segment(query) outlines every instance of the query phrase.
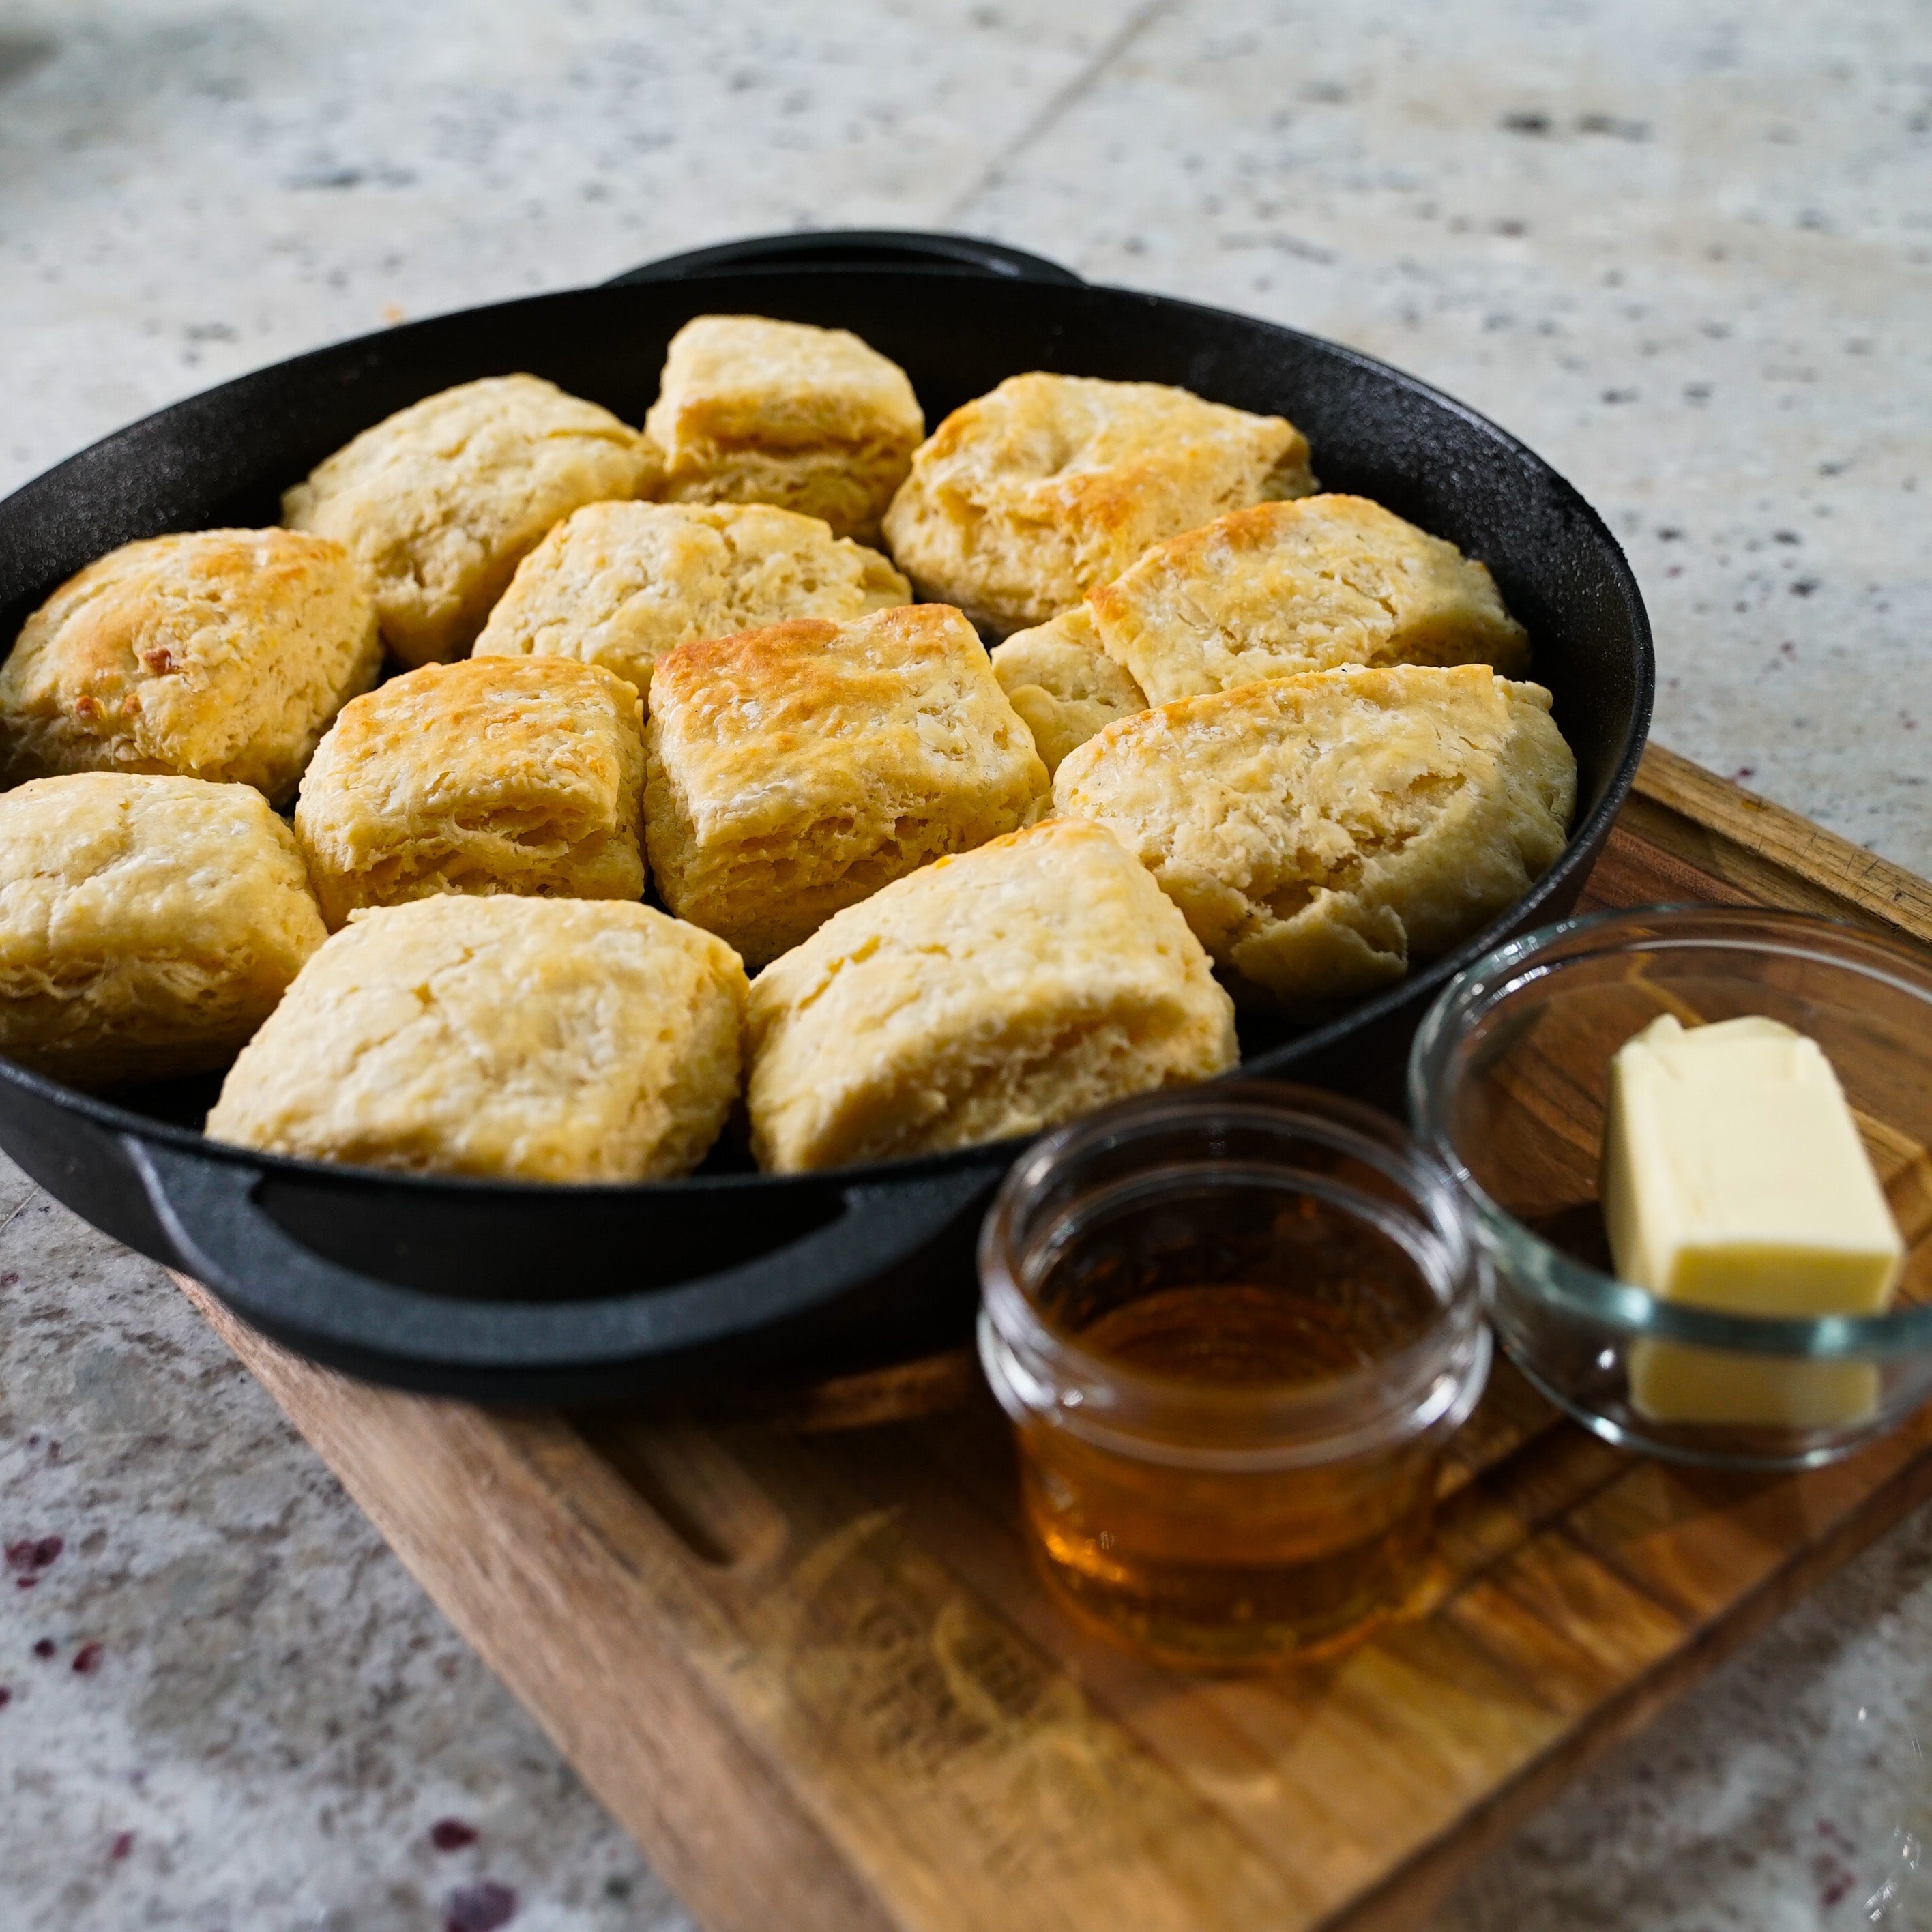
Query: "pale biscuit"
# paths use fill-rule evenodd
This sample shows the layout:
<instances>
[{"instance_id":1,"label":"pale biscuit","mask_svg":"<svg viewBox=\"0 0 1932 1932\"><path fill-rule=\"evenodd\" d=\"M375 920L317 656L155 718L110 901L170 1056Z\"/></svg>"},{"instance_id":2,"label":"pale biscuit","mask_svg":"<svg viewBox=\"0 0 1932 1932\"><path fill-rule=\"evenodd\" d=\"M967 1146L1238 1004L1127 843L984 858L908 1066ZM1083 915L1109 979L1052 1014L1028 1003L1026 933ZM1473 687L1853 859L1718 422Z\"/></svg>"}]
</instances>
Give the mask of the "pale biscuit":
<instances>
[{"instance_id":1,"label":"pale biscuit","mask_svg":"<svg viewBox=\"0 0 1932 1932\"><path fill-rule=\"evenodd\" d=\"M984 627L1000 633L1045 622L1122 572L1150 544L1259 500L1306 495L1315 488L1306 439L1284 418L1252 415L1166 386L1033 373L1015 376L950 415L920 448L884 520L889 548L922 596L956 604Z\"/></svg>"},{"instance_id":2,"label":"pale biscuit","mask_svg":"<svg viewBox=\"0 0 1932 1932\"><path fill-rule=\"evenodd\" d=\"M1216 961L1286 1005L1350 997L1400 979L1412 962L1446 952L1520 898L1562 851L1576 792L1576 761L1550 716L1550 693L1474 667L1402 667L1308 673L1172 703L1112 725L1068 756L1054 782L1057 808L1106 826L1150 870Z\"/></svg>"},{"instance_id":3,"label":"pale biscuit","mask_svg":"<svg viewBox=\"0 0 1932 1932\"><path fill-rule=\"evenodd\" d=\"M1507 611L1486 567L1366 498L1330 494L1244 508L1150 548L1115 580L1090 592L1087 608L1098 644L1132 676L1155 704L1228 688L1260 679L1354 664L1486 663L1504 676L1520 676L1529 666L1527 634Z\"/></svg>"},{"instance_id":4,"label":"pale biscuit","mask_svg":"<svg viewBox=\"0 0 1932 1932\"><path fill-rule=\"evenodd\" d=\"M767 968L753 983L748 1025L752 1144L760 1166L784 1172L925 1154L1032 1133L1129 1094L1212 1077L1238 1063L1233 1006L1184 920L1146 873L1108 834L1076 820L1054 820L928 866L831 919L812 938Z\"/></svg>"},{"instance_id":5,"label":"pale biscuit","mask_svg":"<svg viewBox=\"0 0 1932 1932\"><path fill-rule=\"evenodd\" d=\"M382 656L374 608L358 568L341 545L314 535L273 529L212 530L136 541L108 554L66 582L28 620L0 674L0 783L89 770L169 774L250 784L275 800L292 790L318 739L345 700L373 683Z\"/></svg>"},{"instance_id":6,"label":"pale biscuit","mask_svg":"<svg viewBox=\"0 0 1932 1932\"><path fill-rule=\"evenodd\" d=\"M646 825L651 872L672 910L725 938L755 968L800 943L830 916L942 854L965 850L1019 826L1044 800L1049 782L1028 730L1000 691L977 636L956 610L930 604L889 610L840 624L811 619L676 649L656 662L646 730Z\"/></svg>"},{"instance_id":7,"label":"pale biscuit","mask_svg":"<svg viewBox=\"0 0 1932 1932\"><path fill-rule=\"evenodd\" d=\"M610 502L587 506L558 524L522 563L475 646L475 656L520 655L572 658L604 666L647 695L651 665L667 651L683 644L766 628L794 617L842 620L910 602L910 585L882 554L833 534L823 520L764 505Z\"/></svg>"},{"instance_id":8,"label":"pale biscuit","mask_svg":"<svg viewBox=\"0 0 1932 1932\"><path fill-rule=\"evenodd\" d=\"M737 957L718 940L637 903L448 897L361 913L318 952L231 1070L206 1126L212 1138L298 1157L419 1172L547 1182L628 1182L682 1175L700 1162L723 1124L738 1091L746 978Z\"/></svg>"},{"instance_id":9,"label":"pale biscuit","mask_svg":"<svg viewBox=\"0 0 1932 1932\"><path fill-rule=\"evenodd\" d=\"M446 893L640 899L644 884L640 822L643 755L640 700L631 684L599 667L566 661L489 658L424 668L395 678L348 706L320 748L304 780L293 820L326 920L333 930L357 907L386 905Z\"/></svg>"},{"instance_id":10,"label":"pale biscuit","mask_svg":"<svg viewBox=\"0 0 1932 1932\"><path fill-rule=\"evenodd\" d=\"M436 394L383 420L330 457L283 497L284 523L339 540L358 561L371 581L384 640L406 665L450 660L466 652L520 562L556 522L588 502L650 495L662 478L662 452L610 412L532 375L519 374L476 380Z\"/></svg>"},{"instance_id":11,"label":"pale biscuit","mask_svg":"<svg viewBox=\"0 0 1932 1932\"><path fill-rule=\"evenodd\" d=\"M849 332L749 316L706 315L693 319L672 340L646 430L664 452L666 501L767 502L824 519L838 536L871 538L924 433L923 416L904 370Z\"/></svg>"},{"instance_id":12,"label":"pale biscuit","mask_svg":"<svg viewBox=\"0 0 1932 1932\"><path fill-rule=\"evenodd\" d=\"M0 1052L43 1073L85 1086L191 1072L220 1066L248 1039L326 935L292 836L255 788L172 776L91 773L34 779L0 796Z\"/></svg>"},{"instance_id":13,"label":"pale biscuit","mask_svg":"<svg viewBox=\"0 0 1932 1932\"><path fill-rule=\"evenodd\" d=\"M1016 634L991 652L992 668L1014 709L1028 724L1048 773L1054 774L1066 754L1116 720L1148 708L1149 699L1130 673L1101 650L1088 609L1078 607L1044 625Z\"/></svg>"}]
</instances>

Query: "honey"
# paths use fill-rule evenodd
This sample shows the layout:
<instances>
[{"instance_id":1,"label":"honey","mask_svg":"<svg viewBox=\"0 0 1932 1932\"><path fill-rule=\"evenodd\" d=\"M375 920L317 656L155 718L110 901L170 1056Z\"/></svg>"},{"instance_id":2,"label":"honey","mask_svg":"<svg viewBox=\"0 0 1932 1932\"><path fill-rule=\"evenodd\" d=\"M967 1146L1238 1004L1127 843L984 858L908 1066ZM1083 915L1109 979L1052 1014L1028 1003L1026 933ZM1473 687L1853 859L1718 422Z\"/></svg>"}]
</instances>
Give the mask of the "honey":
<instances>
[{"instance_id":1,"label":"honey","mask_svg":"<svg viewBox=\"0 0 1932 1932\"><path fill-rule=\"evenodd\" d=\"M1096 1447L1059 1428L1023 1429L1022 1504L1052 1586L1076 1609L1124 1630L1149 1654L1197 1665L1292 1653L1307 1659L1356 1636L1406 1595L1427 1544L1438 1454L1414 1447L1311 1468L1191 1470ZM1228 1282L1159 1291L1113 1312L1079 1337L1096 1356L1206 1388L1268 1389L1322 1381L1374 1360L1366 1332L1335 1316L1328 1302L1298 1297L1292 1286Z\"/></svg>"},{"instance_id":2,"label":"honey","mask_svg":"<svg viewBox=\"0 0 1932 1932\"><path fill-rule=\"evenodd\" d=\"M1394 1125L1328 1096L1241 1088L1135 1102L1108 1116L1098 1147L1084 1125L1014 1171L982 1239L982 1360L1018 1431L1023 1515L1038 1568L1058 1600L1082 1619L1156 1661L1195 1670L1240 1671L1331 1655L1402 1605L1426 1551L1441 1450L1479 1393L1489 1358L1462 1223Z\"/></svg>"}]
</instances>

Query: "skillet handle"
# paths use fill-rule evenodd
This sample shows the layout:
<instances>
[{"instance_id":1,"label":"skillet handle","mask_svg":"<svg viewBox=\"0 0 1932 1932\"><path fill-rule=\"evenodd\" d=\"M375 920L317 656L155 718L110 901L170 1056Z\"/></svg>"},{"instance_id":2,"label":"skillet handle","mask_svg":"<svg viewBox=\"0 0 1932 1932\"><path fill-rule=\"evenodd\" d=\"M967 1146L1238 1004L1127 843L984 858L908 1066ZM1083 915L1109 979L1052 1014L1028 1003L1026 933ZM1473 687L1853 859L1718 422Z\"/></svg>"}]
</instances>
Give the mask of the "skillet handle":
<instances>
[{"instance_id":1,"label":"skillet handle","mask_svg":"<svg viewBox=\"0 0 1932 1932\"><path fill-rule=\"evenodd\" d=\"M671 1286L572 1302L470 1301L392 1284L359 1274L302 1246L262 1208L256 1196L266 1177L244 1160L180 1150L128 1136L122 1144L184 1269L253 1326L299 1352L376 1380L470 1393L500 1377L506 1399L523 1400L547 1377L551 1386L733 1340L828 1304L904 1262L966 1215L976 1215L1001 1176L1002 1162L917 1180L850 1186L833 1220L752 1262Z\"/></svg>"},{"instance_id":2,"label":"skillet handle","mask_svg":"<svg viewBox=\"0 0 1932 1932\"><path fill-rule=\"evenodd\" d=\"M1082 277L1048 260L984 238L950 233L890 230L809 231L754 237L676 254L620 274L606 286L698 279L710 274L763 268L917 268L1015 280L1083 286Z\"/></svg>"}]
</instances>

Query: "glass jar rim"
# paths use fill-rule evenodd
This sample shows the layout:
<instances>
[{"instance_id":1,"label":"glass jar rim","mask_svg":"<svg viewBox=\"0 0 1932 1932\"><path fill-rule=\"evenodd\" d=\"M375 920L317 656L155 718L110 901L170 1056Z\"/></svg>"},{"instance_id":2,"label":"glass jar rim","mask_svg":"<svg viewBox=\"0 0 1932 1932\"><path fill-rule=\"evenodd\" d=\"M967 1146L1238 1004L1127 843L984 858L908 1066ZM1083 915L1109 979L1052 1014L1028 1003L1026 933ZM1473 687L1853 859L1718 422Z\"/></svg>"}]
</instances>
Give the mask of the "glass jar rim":
<instances>
[{"instance_id":1,"label":"glass jar rim","mask_svg":"<svg viewBox=\"0 0 1932 1932\"><path fill-rule=\"evenodd\" d=\"M1623 953L1709 948L1776 955L1856 974L1922 1002L1932 1028L1932 967L1906 943L1844 921L1772 909L1666 903L1576 915L1500 944L1452 980L1424 1017L1412 1042L1408 1074L1408 1108L1418 1138L1466 1199L1490 1260L1514 1282L1561 1309L1628 1337L1648 1337L1735 1353L1820 1360L1884 1360L1932 1352L1932 1303L1868 1316L1760 1317L1670 1301L1579 1261L1543 1239L1496 1202L1474 1178L1456 1147L1450 1124L1462 1047L1480 1022L1510 996L1570 968Z\"/></svg>"},{"instance_id":2,"label":"glass jar rim","mask_svg":"<svg viewBox=\"0 0 1932 1932\"><path fill-rule=\"evenodd\" d=\"M1483 1317L1483 1258L1452 1180L1396 1121L1354 1101L1287 1083L1237 1079L1136 1097L1046 1136L1010 1168L982 1224L978 1255L982 1293L980 1351L996 1394L1010 1412L1049 1420L1097 1445L1145 1459L1203 1468L1282 1468L1331 1461L1460 1424L1486 1381L1490 1340ZM1405 1250L1427 1281L1438 1312L1417 1334L1374 1362L1309 1383L1215 1388L1138 1370L1092 1350L1045 1318L1020 1277L1019 1256L1034 1244L1019 1225L1025 1208L1066 1162L1119 1144L1179 1130L1207 1130L1214 1123L1289 1132L1363 1160L1406 1192L1412 1227L1399 1235L1374 1214L1358 1215ZM1177 1186L1215 1171L1206 1161L1150 1163L1142 1177ZM1283 1166L1280 1184L1321 1191Z\"/></svg>"}]
</instances>

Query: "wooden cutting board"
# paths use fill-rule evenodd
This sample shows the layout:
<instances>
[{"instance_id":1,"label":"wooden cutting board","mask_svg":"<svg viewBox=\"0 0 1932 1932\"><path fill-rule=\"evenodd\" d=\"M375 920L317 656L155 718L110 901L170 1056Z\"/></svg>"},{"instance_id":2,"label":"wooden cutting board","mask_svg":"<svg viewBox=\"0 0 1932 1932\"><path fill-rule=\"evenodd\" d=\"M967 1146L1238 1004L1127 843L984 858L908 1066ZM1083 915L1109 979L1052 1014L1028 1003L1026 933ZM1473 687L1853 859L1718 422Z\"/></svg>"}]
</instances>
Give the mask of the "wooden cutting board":
<instances>
[{"instance_id":1,"label":"wooden cutting board","mask_svg":"<svg viewBox=\"0 0 1932 1932\"><path fill-rule=\"evenodd\" d=\"M1022 1552L1008 1432L963 1354L817 1392L782 1424L650 1427L618 1414L500 1414L359 1386L283 1354L184 1280L182 1288L267 1387L448 1615L527 1707L702 1922L721 1932L1250 1932L1417 1926L1456 1873L1744 1639L1932 1492L1932 1413L1837 1466L1798 1477L1748 1478L1633 1460L1562 1419L1504 1365L1455 1448L1431 1574L1412 1615L1334 1666L1256 1683L1206 1683L1141 1666L1082 1635L1042 1595ZM1655 748L1590 885L1599 905L1694 899L1796 907L1932 940L1932 886Z\"/></svg>"}]
</instances>

